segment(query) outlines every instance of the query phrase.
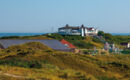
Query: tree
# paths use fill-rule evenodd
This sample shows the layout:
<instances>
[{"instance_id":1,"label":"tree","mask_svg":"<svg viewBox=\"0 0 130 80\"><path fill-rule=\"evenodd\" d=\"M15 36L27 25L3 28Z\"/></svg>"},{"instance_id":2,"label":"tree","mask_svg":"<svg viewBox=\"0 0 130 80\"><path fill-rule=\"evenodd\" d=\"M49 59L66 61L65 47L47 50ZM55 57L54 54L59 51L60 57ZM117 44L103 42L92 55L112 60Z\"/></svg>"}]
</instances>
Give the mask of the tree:
<instances>
[{"instance_id":1,"label":"tree","mask_svg":"<svg viewBox=\"0 0 130 80\"><path fill-rule=\"evenodd\" d=\"M99 31L98 34L98 36L105 36L105 33L103 31Z\"/></svg>"}]
</instances>

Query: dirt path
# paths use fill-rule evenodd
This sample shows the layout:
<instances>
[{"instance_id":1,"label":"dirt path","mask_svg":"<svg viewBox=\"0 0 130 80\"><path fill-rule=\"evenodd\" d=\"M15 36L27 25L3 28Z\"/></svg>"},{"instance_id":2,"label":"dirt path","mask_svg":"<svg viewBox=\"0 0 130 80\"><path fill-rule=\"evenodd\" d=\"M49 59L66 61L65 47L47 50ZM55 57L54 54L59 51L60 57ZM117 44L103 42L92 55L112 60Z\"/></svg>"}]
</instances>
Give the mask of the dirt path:
<instances>
[{"instance_id":1,"label":"dirt path","mask_svg":"<svg viewBox=\"0 0 130 80\"><path fill-rule=\"evenodd\" d=\"M25 78L23 76L13 75L14 74L3 73L3 75L4 75L17 78Z\"/></svg>"},{"instance_id":2,"label":"dirt path","mask_svg":"<svg viewBox=\"0 0 130 80\"><path fill-rule=\"evenodd\" d=\"M25 78L25 77L12 74L7 73L3 73L1 70L0 73L1 75L5 75L10 77L19 78Z\"/></svg>"}]
</instances>

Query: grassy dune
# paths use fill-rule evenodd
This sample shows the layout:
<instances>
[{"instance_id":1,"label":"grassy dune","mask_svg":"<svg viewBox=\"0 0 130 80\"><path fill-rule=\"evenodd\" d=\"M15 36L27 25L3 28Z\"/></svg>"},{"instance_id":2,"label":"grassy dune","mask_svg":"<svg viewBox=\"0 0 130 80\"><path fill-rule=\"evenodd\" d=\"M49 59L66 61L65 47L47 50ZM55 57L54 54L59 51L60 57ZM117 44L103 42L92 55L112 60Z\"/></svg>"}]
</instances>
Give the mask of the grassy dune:
<instances>
[{"instance_id":1,"label":"grassy dune","mask_svg":"<svg viewBox=\"0 0 130 80\"><path fill-rule=\"evenodd\" d=\"M111 55L113 54L107 55L100 55L92 56L90 55L76 54L65 52L56 51L40 43L36 42L30 42L32 43L28 43L16 46L9 47L9 48L4 50L0 50L0 80L130 80L130 55Z\"/></svg>"}]
</instances>

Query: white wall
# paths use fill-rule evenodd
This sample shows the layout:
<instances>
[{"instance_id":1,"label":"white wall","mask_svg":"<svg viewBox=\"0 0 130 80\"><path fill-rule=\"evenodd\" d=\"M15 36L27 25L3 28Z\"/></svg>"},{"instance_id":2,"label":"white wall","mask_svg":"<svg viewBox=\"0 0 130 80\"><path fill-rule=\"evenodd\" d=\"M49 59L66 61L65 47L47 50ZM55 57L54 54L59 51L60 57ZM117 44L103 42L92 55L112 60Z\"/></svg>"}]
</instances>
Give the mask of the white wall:
<instances>
[{"instance_id":1,"label":"white wall","mask_svg":"<svg viewBox=\"0 0 130 80\"><path fill-rule=\"evenodd\" d=\"M84 36L84 30L85 29L81 28L81 36Z\"/></svg>"},{"instance_id":2,"label":"white wall","mask_svg":"<svg viewBox=\"0 0 130 80\"><path fill-rule=\"evenodd\" d=\"M129 42L127 47L130 48L130 44Z\"/></svg>"}]
</instances>

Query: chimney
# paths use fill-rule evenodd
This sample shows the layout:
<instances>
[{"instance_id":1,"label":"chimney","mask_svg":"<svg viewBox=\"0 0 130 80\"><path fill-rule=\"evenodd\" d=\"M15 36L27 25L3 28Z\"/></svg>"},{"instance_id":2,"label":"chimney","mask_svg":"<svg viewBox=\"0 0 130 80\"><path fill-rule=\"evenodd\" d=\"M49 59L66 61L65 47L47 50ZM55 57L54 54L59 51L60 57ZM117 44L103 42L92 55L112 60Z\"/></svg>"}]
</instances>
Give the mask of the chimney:
<instances>
[{"instance_id":1,"label":"chimney","mask_svg":"<svg viewBox=\"0 0 130 80\"><path fill-rule=\"evenodd\" d=\"M66 23L66 27L69 27L68 23L67 25Z\"/></svg>"}]
</instances>

